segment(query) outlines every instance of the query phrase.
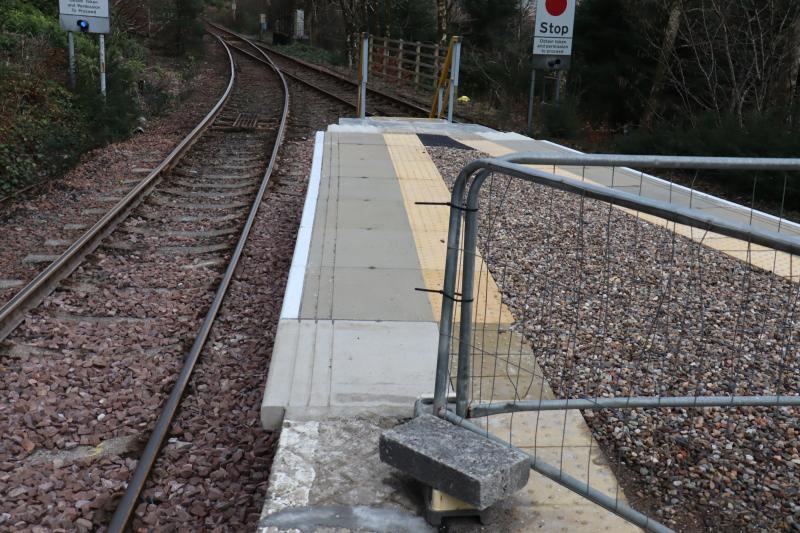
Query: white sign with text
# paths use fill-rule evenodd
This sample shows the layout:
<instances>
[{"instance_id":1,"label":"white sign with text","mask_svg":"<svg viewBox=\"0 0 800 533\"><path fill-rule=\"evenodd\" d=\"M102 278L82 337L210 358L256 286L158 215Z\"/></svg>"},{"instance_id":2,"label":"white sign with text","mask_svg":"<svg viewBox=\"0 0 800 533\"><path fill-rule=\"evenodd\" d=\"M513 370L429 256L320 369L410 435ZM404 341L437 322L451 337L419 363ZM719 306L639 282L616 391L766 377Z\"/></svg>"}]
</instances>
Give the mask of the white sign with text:
<instances>
[{"instance_id":1,"label":"white sign with text","mask_svg":"<svg viewBox=\"0 0 800 533\"><path fill-rule=\"evenodd\" d=\"M537 0L537 5L533 51L534 55L553 56L571 56L576 0Z\"/></svg>"},{"instance_id":2,"label":"white sign with text","mask_svg":"<svg viewBox=\"0 0 800 533\"><path fill-rule=\"evenodd\" d=\"M92 33L110 33L109 4L108 0L59 0L60 21L62 29L69 31Z\"/></svg>"}]
</instances>

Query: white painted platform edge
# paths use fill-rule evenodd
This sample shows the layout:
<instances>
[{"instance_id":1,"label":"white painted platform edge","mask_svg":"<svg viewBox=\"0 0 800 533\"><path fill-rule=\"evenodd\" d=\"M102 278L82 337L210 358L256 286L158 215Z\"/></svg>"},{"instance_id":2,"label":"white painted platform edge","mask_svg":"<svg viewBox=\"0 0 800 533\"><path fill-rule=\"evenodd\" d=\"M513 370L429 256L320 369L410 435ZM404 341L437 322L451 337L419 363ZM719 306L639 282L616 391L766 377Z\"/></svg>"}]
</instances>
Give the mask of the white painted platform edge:
<instances>
[{"instance_id":1,"label":"white painted platform edge","mask_svg":"<svg viewBox=\"0 0 800 533\"><path fill-rule=\"evenodd\" d=\"M709 200L716 201L726 206L737 209L742 209L750 213L751 209L745 206L704 192L693 190L687 187L673 183L653 175L646 173L627 167L620 167L623 171L627 171L645 177L663 185L670 186L678 190L685 192L691 192L691 196L697 196ZM783 219L768 213L757 210L752 210L753 215L757 215L776 222L780 222L781 225L788 225L800 230L800 225L788 219ZM546 140L539 140L541 142L566 151L576 154L585 155L583 152Z\"/></svg>"},{"instance_id":2,"label":"white painted platform edge","mask_svg":"<svg viewBox=\"0 0 800 533\"><path fill-rule=\"evenodd\" d=\"M299 316L306 268L309 258L313 226L320 186L325 133L319 130L315 135L315 145L309 182L299 229L283 301L280 318L298 318Z\"/></svg>"},{"instance_id":3,"label":"white painted platform edge","mask_svg":"<svg viewBox=\"0 0 800 533\"><path fill-rule=\"evenodd\" d=\"M489 131L486 132L477 132L477 136L478 135L488 140L493 141L528 141L535 140L528 137L515 132L509 132Z\"/></svg>"},{"instance_id":4,"label":"white painted platform edge","mask_svg":"<svg viewBox=\"0 0 800 533\"><path fill-rule=\"evenodd\" d=\"M345 125L338 125L334 124L328 126L328 131L335 133L364 133L379 134L383 133L382 129L376 126L363 124L353 125L349 124Z\"/></svg>"}]
</instances>

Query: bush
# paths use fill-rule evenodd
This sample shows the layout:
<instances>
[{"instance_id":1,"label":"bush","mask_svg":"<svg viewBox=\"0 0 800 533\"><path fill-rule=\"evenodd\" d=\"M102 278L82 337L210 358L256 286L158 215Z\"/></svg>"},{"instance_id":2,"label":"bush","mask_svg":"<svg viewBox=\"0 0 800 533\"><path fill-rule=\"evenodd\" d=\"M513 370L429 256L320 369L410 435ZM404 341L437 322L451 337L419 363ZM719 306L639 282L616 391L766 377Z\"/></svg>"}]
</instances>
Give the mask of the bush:
<instances>
[{"instance_id":1,"label":"bush","mask_svg":"<svg viewBox=\"0 0 800 533\"><path fill-rule=\"evenodd\" d=\"M567 99L562 101L560 105L552 104L545 105L542 114L542 133L547 136L563 139L576 139L582 134L581 122L578 114L576 102L572 99Z\"/></svg>"},{"instance_id":2,"label":"bush","mask_svg":"<svg viewBox=\"0 0 800 533\"><path fill-rule=\"evenodd\" d=\"M135 84L146 64L146 50L134 40L123 33L115 32L107 37L107 73L108 97L104 100L99 93L99 47L95 36L75 34L77 82L73 93L63 86L67 78L66 33L58 27L57 12L50 3L43 4L44 12L36 7L37 2L6 0L0 6L0 53L6 57L0 63L0 138L0 191L6 193L24 184L61 174L76 163L82 153L97 146L127 137L130 133L140 112Z\"/></svg>"},{"instance_id":3,"label":"bush","mask_svg":"<svg viewBox=\"0 0 800 533\"><path fill-rule=\"evenodd\" d=\"M719 123L710 115L703 116L692 125L685 123L666 124L652 130L642 128L625 135L617 136L614 140L614 149L622 153L668 155L722 156L733 157L794 157L800 150L800 137L786 125L785 112L776 112L766 115L747 115L742 126L734 116L725 117ZM800 191L796 177L790 176L784 201L784 175L780 173L759 173L756 185L756 199L764 202L783 203L787 206L800 205ZM749 197L753 194L754 177L752 173L728 171L724 172L704 172L701 178L705 181L717 185L733 195Z\"/></svg>"},{"instance_id":4,"label":"bush","mask_svg":"<svg viewBox=\"0 0 800 533\"><path fill-rule=\"evenodd\" d=\"M275 48L280 51L289 55L311 62L340 66L346 64L346 57L340 54L304 43L294 43L289 45L276 45Z\"/></svg>"}]
</instances>

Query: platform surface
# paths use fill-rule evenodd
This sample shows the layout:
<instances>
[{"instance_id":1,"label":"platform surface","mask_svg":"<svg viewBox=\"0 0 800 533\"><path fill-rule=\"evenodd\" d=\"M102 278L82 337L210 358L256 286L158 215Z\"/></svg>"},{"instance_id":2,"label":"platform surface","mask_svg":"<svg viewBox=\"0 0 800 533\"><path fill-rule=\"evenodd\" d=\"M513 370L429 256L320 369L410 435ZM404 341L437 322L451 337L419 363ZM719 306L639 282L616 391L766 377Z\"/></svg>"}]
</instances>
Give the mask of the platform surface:
<instances>
[{"instance_id":1,"label":"platform surface","mask_svg":"<svg viewBox=\"0 0 800 533\"><path fill-rule=\"evenodd\" d=\"M360 531L413 531L428 530L420 516L423 507L421 486L378 460L379 433L411 417L415 399L433 392L441 296L416 290L442 288L449 208L441 206L419 205L415 202L448 202L449 191L417 134L449 135L465 144L497 141L506 138L487 128L428 121L369 121L362 123L344 122L318 134L314 168L275 344L262 411L262 423L269 428L283 427L261 524L261 531ZM497 531L632 531L637 530L617 517L533 472L527 487L502 505ZM525 422L527 415L515 415L515 442L575 475L591 475L592 485L614 495L618 489L615 479L580 414L556 417L545 414ZM471 518L451 526L458 531L479 531L481 526ZM508 435L507 417L496 417L489 430ZM522 341L495 333L496 350ZM482 290L499 303L500 296L495 283L485 283ZM550 396L549 387L541 386L538 395ZM533 357L526 372L537 372Z\"/></svg>"},{"instance_id":2,"label":"platform surface","mask_svg":"<svg viewBox=\"0 0 800 533\"><path fill-rule=\"evenodd\" d=\"M449 208L417 203L450 201L448 189L418 135L445 135L462 144L496 157L513 152L571 152L568 148L474 125L451 125L440 121L368 119L344 120L317 135L317 147L308 194L274 348L262 410L262 424L282 430L260 527L260 531L429 531L421 517L421 486L378 460L378 440L381 432L411 417L414 400L433 391L441 296L417 289L437 290L442 287ZM579 411L514 414L513 444L611 496L626 497ZM450 524L450 531L637 531L632 525L534 472L526 488L501 505L498 521L485 529L470 519ZM492 394L519 398L514 378L520 374L533 382L524 399L554 397L525 339L504 327L514 319L502 302L496 283L490 278L480 285L478 299L494 302L479 320L497 326L481 329L477 349L493 353L502 364L483 370L483 379L491 380ZM551 172L719 213L769 229L776 229L774 218L710 196L695 194L633 169L548 168ZM787 277L798 278L790 256L770 250L758 250L742 242L631 212L653 224L664 225L683 235ZM485 421L490 432L508 439L512 416L500 415ZM798 225L783 224L780 231L800 233ZM513 352L519 356L514 362L501 356ZM478 263L476 271L488 271Z\"/></svg>"}]
</instances>

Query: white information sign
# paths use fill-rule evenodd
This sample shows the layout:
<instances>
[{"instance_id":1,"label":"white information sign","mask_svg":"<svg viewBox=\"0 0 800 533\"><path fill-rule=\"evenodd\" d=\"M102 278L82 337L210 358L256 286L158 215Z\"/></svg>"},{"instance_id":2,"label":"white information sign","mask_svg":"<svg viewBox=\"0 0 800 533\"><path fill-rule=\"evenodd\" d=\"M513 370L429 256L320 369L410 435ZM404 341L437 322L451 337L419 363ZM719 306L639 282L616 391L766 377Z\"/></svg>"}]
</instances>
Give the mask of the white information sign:
<instances>
[{"instance_id":1,"label":"white information sign","mask_svg":"<svg viewBox=\"0 0 800 533\"><path fill-rule=\"evenodd\" d=\"M555 60L561 58L561 62L553 64L562 65L567 63L572 51L572 45L576 0L537 0L537 4L533 51L534 56L546 56Z\"/></svg>"},{"instance_id":2,"label":"white information sign","mask_svg":"<svg viewBox=\"0 0 800 533\"><path fill-rule=\"evenodd\" d=\"M305 29L304 14L304 10L297 8L295 16L295 21L294 38L301 39L305 37Z\"/></svg>"},{"instance_id":3,"label":"white information sign","mask_svg":"<svg viewBox=\"0 0 800 533\"><path fill-rule=\"evenodd\" d=\"M73 31L91 33L110 33L109 10L109 4L108 0L59 0L60 16L61 28L69 31Z\"/></svg>"}]
</instances>

